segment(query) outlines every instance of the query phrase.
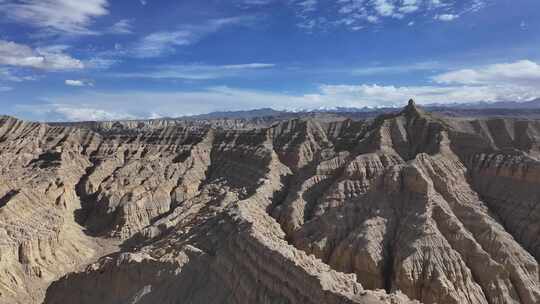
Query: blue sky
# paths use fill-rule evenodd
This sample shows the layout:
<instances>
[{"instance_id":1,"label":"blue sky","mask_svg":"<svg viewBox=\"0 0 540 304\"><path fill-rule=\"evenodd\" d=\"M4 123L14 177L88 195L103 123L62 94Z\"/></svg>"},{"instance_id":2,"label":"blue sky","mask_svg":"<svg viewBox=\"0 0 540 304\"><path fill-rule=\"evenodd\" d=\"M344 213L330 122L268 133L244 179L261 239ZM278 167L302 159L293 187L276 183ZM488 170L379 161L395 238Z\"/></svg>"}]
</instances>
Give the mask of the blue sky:
<instances>
[{"instance_id":1,"label":"blue sky","mask_svg":"<svg viewBox=\"0 0 540 304\"><path fill-rule=\"evenodd\" d=\"M540 0L196 0L181 1L162 0L0 0L0 103L2 113L33 120L97 120L169 117L218 111L272 107L278 109L309 109L327 107L400 106L413 96L419 103L437 103L512 100L529 100L540 96Z\"/></svg>"}]
</instances>

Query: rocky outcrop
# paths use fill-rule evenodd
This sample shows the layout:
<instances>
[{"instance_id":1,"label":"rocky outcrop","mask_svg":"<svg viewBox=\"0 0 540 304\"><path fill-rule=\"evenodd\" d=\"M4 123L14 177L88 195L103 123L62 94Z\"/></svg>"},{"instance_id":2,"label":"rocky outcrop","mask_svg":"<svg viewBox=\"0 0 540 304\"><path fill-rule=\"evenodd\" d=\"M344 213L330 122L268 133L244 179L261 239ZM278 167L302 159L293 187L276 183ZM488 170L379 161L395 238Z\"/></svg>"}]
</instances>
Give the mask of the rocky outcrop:
<instances>
[{"instance_id":1,"label":"rocky outcrop","mask_svg":"<svg viewBox=\"0 0 540 304\"><path fill-rule=\"evenodd\" d=\"M88 134L82 130L49 127L45 125L24 122L7 116L0 120L0 195L2 203L0 207L0 303L27 303L39 301L43 294L43 285L70 271L75 270L78 265L89 260L104 251L98 243L83 233L83 229L75 222L74 213L81 205L75 190L75 185L84 172L89 163L80 153L80 144Z\"/></svg>"},{"instance_id":2,"label":"rocky outcrop","mask_svg":"<svg viewBox=\"0 0 540 304\"><path fill-rule=\"evenodd\" d=\"M536 303L539 299L538 261L506 231L498 216L493 216L490 208L495 203L476 192L476 183L491 183L482 177L471 178L464 150L499 149L493 141L484 148L468 147L457 154L453 151L468 144L463 139L467 136L483 138L485 134L448 134L463 132L466 122L456 126L456 122L431 116L411 104L400 115L383 117L375 121L371 131L367 131L356 147L340 153L336 148L320 152L313 157L316 161L313 168L292 179L287 197L272 209L272 214L281 224L291 243L303 250L316 256L337 270L357 274L358 281L368 288L384 288L388 291L398 290L425 303Z\"/></svg>"},{"instance_id":3,"label":"rocky outcrop","mask_svg":"<svg viewBox=\"0 0 540 304\"><path fill-rule=\"evenodd\" d=\"M540 297L538 204L540 123L533 120L444 118L425 112L412 102L403 111L360 122L342 118L299 117L289 120L265 120L250 126L246 120L202 122L170 120L45 125L4 117L0 122L0 303L180 303L424 303L428 304L479 303L539 303Z\"/></svg>"}]
</instances>

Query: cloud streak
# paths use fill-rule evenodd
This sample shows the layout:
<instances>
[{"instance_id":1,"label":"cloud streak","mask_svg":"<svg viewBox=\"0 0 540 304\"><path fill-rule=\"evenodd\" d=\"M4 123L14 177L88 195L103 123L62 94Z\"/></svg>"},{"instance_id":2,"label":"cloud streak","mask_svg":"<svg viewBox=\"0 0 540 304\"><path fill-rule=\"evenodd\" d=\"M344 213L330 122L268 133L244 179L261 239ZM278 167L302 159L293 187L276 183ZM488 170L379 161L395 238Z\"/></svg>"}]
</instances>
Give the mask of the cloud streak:
<instances>
[{"instance_id":1,"label":"cloud streak","mask_svg":"<svg viewBox=\"0 0 540 304\"><path fill-rule=\"evenodd\" d=\"M170 65L154 67L151 70L133 73L125 73L115 74L116 77L133 78L171 79L200 80L205 80L227 78L244 76L248 73L252 73L258 71L270 69L276 66L274 64L266 63L250 63L246 64L224 65Z\"/></svg>"},{"instance_id":2,"label":"cloud streak","mask_svg":"<svg viewBox=\"0 0 540 304\"><path fill-rule=\"evenodd\" d=\"M88 28L93 18L102 16L108 14L107 6L108 6L107 0L87 0L83 1L61 0L33 0L13 1L10 0L6 1L0 1L0 13L9 20L29 25L38 28L43 29L43 28L63 33L78 34L92 34L95 33Z\"/></svg>"},{"instance_id":3,"label":"cloud streak","mask_svg":"<svg viewBox=\"0 0 540 304\"><path fill-rule=\"evenodd\" d=\"M253 17L247 16L212 19L201 24L193 25L183 25L178 27L172 31L161 31L152 33L142 38L128 50L128 55L139 58L147 58L158 57L174 53L177 47L192 45L207 36L218 31L227 26L246 24L253 21Z\"/></svg>"},{"instance_id":4,"label":"cloud streak","mask_svg":"<svg viewBox=\"0 0 540 304\"><path fill-rule=\"evenodd\" d=\"M67 86L82 87L89 86L93 86L93 82L86 80L76 80L68 79L64 81Z\"/></svg>"},{"instance_id":5,"label":"cloud streak","mask_svg":"<svg viewBox=\"0 0 540 304\"><path fill-rule=\"evenodd\" d=\"M426 62L421 62L412 64L402 65L379 66L365 67L354 69L350 72L354 75L364 76L371 75L396 74L401 74L419 71L423 71L438 70L443 68L443 65L437 62L431 61Z\"/></svg>"}]
</instances>

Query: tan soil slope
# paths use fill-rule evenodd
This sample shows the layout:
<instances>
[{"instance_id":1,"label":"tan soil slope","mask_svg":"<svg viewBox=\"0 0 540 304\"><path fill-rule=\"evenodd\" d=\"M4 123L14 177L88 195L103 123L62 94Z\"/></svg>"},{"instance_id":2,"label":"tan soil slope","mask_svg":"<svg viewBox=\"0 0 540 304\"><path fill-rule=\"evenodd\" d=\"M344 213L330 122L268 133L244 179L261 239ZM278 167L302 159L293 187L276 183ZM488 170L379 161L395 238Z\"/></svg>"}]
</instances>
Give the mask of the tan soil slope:
<instances>
[{"instance_id":1,"label":"tan soil slope","mask_svg":"<svg viewBox=\"0 0 540 304\"><path fill-rule=\"evenodd\" d=\"M260 128L247 129L225 122L231 129L154 123L95 124L93 130L29 123L6 117L0 119L0 303L286 303L410 303L413 299L423 303L540 303L540 281L538 263L540 256L540 210L537 206L540 195L540 123L532 120L502 119L473 120L442 118L423 112L411 102L400 114L382 116L373 121L295 119Z\"/></svg>"}]
</instances>

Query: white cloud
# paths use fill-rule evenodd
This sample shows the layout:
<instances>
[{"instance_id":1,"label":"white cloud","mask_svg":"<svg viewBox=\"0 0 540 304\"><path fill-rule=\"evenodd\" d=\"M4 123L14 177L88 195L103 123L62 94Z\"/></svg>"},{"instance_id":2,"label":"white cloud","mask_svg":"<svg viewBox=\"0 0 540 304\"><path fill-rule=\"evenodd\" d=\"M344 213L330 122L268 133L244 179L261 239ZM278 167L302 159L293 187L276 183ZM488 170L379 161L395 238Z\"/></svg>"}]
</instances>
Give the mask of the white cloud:
<instances>
[{"instance_id":1,"label":"white cloud","mask_svg":"<svg viewBox=\"0 0 540 304\"><path fill-rule=\"evenodd\" d=\"M429 62L421 62L412 64L404 65L377 66L358 68L352 70L352 74L357 75L366 75L389 74L397 74L408 73L418 71L424 71L437 70L442 68L442 65L437 62L431 61Z\"/></svg>"},{"instance_id":2,"label":"white cloud","mask_svg":"<svg viewBox=\"0 0 540 304\"><path fill-rule=\"evenodd\" d=\"M158 57L167 53L174 52L175 47L180 46L184 46L192 44L196 39L194 34L188 30L178 30L180 31L166 32L155 32L143 38L133 49L133 56L141 58Z\"/></svg>"},{"instance_id":3,"label":"white cloud","mask_svg":"<svg viewBox=\"0 0 540 304\"><path fill-rule=\"evenodd\" d=\"M68 121L99 121L116 120L133 119L137 117L125 113L105 111L105 110L88 107L74 107L70 105L54 104L49 111L49 115L58 116Z\"/></svg>"},{"instance_id":4,"label":"white cloud","mask_svg":"<svg viewBox=\"0 0 540 304\"><path fill-rule=\"evenodd\" d=\"M27 0L19 1L5 0L0 2L0 12L9 20L26 24L42 29L48 29L56 31L74 34L91 34L93 32L87 28L90 24L93 18L108 14L107 5L107 0L86 0L82 1L64 0Z\"/></svg>"},{"instance_id":5,"label":"white cloud","mask_svg":"<svg viewBox=\"0 0 540 304\"><path fill-rule=\"evenodd\" d=\"M399 11L404 14L409 14L415 12L420 9L420 6L422 1L420 0L403 0L402 4L399 8Z\"/></svg>"},{"instance_id":6,"label":"white cloud","mask_svg":"<svg viewBox=\"0 0 540 304\"><path fill-rule=\"evenodd\" d=\"M310 32L318 26L320 24L316 21L318 20L304 20L298 23L297 24L298 27L306 30L309 32Z\"/></svg>"},{"instance_id":7,"label":"white cloud","mask_svg":"<svg viewBox=\"0 0 540 304\"><path fill-rule=\"evenodd\" d=\"M340 105L349 107L368 106L374 107L381 106L394 106L403 104L404 101L410 98L414 98L418 103L458 103L484 101L517 100L518 101L531 99L540 96L540 89L498 85L488 86L468 86L464 85L460 86L405 86L401 87L391 86L367 85L326 85L321 88L322 94L318 95L320 99L325 101L330 105Z\"/></svg>"},{"instance_id":8,"label":"white cloud","mask_svg":"<svg viewBox=\"0 0 540 304\"><path fill-rule=\"evenodd\" d=\"M380 19L376 16L370 15L366 17L366 20L371 23L377 23L379 20Z\"/></svg>"},{"instance_id":9,"label":"white cloud","mask_svg":"<svg viewBox=\"0 0 540 304\"><path fill-rule=\"evenodd\" d=\"M223 65L168 65L155 67L148 71L133 73L116 74L115 76L120 77L146 78L163 79L175 79L198 80L205 80L232 77L243 76L254 71L265 70L275 67L275 64L265 63L249 63L247 64Z\"/></svg>"},{"instance_id":10,"label":"white cloud","mask_svg":"<svg viewBox=\"0 0 540 304\"><path fill-rule=\"evenodd\" d=\"M431 0L427 3L429 3L430 7L439 7L444 6L441 1L442 0Z\"/></svg>"},{"instance_id":11,"label":"white cloud","mask_svg":"<svg viewBox=\"0 0 540 304\"><path fill-rule=\"evenodd\" d=\"M7 86L0 86L0 92L6 92L12 90L12 88Z\"/></svg>"},{"instance_id":12,"label":"white cloud","mask_svg":"<svg viewBox=\"0 0 540 304\"><path fill-rule=\"evenodd\" d=\"M247 6L256 6L267 5L274 1L272 0L245 0L241 1L241 4Z\"/></svg>"},{"instance_id":13,"label":"white cloud","mask_svg":"<svg viewBox=\"0 0 540 304\"><path fill-rule=\"evenodd\" d=\"M463 69L441 74L432 78L438 83L445 84L507 84L524 85L537 86L540 81L540 64L529 60L522 60L510 63L502 63L489 65L473 69Z\"/></svg>"},{"instance_id":14,"label":"white cloud","mask_svg":"<svg viewBox=\"0 0 540 304\"><path fill-rule=\"evenodd\" d=\"M442 15L437 15L433 18L440 21L451 21L456 19L460 17L459 16L454 14L440 14Z\"/></svg>"},{"instance_id":15,"label":"white cloud","mask_svg":"<svg viewBox=\"0 0 540 304\"><path fill-rule=\"evenodd\" d=\"M54 46L50 47L33 49L29 46L3 40L0 40L0 65L4 65L22 67L33 68L47 70L63 70L82 69L85 65L79 60L71 57L63 52L65 48L64 46Z\"/></svg>"},{"instance_id":16,"label":"white cloud","mask_svg":"<svg viewBox=\"0 0 540 304\"><path fill-rule=\"evenodd\" d=\"M135 44L129 52L132 56L142 58L157 57L172 53L175 51L176 47L190 45L195 43L204 37L221 29L226 26L242 24L253 21L253 17L233 17L229 18L213 19L199 25L186 25L178 27L175 31L166 31L156 32L148 35Z\"/></svg>"},{"instance_id":17,"label":"white cloud","mask_svg":"<svg viewBox=\"0 0 540 304\"><path fill-rule=\"evenodd\" d=\"M375 10L379 13L380 16L391 16L394 12L395 7L392 2L391 2L387 0L374 0L374 6Z\"/></svg>"},{"instance_id":18,"label":"white cloud","mask_svg":"<svg viewBox=\"0 0 540 304\"><path fill-rule=\"evenodd\" d=\"M486 2L488 1L484 0L473 0L468 7L467 5L463 11L463 13L474 12L476 12L486 7L487 6Z\"/></svg>"},{"instance_id":19,"label":"white cloud","mask_svg":"<svg viewBox=\"0 0 540 304\"><path fill-rule=\"evenodd\" d=\"M356 28L375 24L379 27L384 25L385 21L392 19L404 20L403 25L407 25L413 22L418 22L423 19L434 19L442 21L451 21L465 14L477 12L486 6L485 1L483 0L444 1L440 0L336 0L334 5L329 8L325 6L324 10L313 1L306 10L304 6L306 1L296 0L290 0L289 3L293 3L292 7L298 10L297 14L301 19L298 26L310 31L316 28L326 29L331 26L343 26L352 30ZM318 20L323 13L326 17L326 22L322 23Z\"/></svg>"},{"instance_id":20,"label":"white cloud","mask_svg":"<svg viewBox=\"0 0 540 304\"><path fill-rule=\"evenodd\" d=\"M0 78L1 80L18 82L22 80L21 79L13 74L12 70L7 68L0 68Z\"/></svg>"},{"instance_id":21,"label":"white cloud","mask_svg":"<svg viewBox=\"0 0 540 304\"><path fill-rule=\"evenodd\" d=\"M65 80L65 84L69 86L81 87L88 86L93 86L93 82L86 80L75 80L67 79L69 80Z\"/></svg>"},{"instance_id":22,"label":"white cloud","mask_svg":"<svg viewBox=\"0 0 540 304\"><path fill-rule=\"evenodd\" d=\"M8 81L17 82L32 80L36 80L36 77L22 74L22 73L11 68L5 67L0 67L0 80Z\"/></svg>"},{"instance_id":23,"label":"white cloud","mask_svg":"<svg viewBox=\"0 0 540 304\"><path fill-rule=\"evenodd\" d=\"M275 64L265 63L251 63L247 64L243 64L225 65L219 67L221 67L228 70L247 69L253 69L270 68L275 66Z\"/></svg>"},{"instance_id":24,"label":"white cloud","mask_svg":"<svg viewBox=\"0 0 540 304\"><path fill-rule=\"evenodd\" d=\"M96 57L84 61L83 63L85 68L102 70L107 69L116 64L120 61L116 59L106 58Z\"/></svg>"},{"instance_id":25,"label":"white cloud","mask_svg":"<svg viewBox=\"0 0 540 304\"><path fill-rule=\"evenodd\" d=\"M405 5L401 7L400 6L399 10L401 13L408 14L412 13L418 10L420 8L416 5Z\"/></svg>"},{"instance_id":26,"label":"white cloud","mask_svg":"<svg viewBox=\"0 0 540 304\"><path fill-rule=\"evenodd\" d=\"M108 30L107 32L113 34L132 34L133 32L133 21L128 19L122 19L113 24Z\"/></svg>"},{"instance_id":27,"label":"white cloud","mask_svg":"<svg viewBox=\"0 0 540 304\"><path fill-rule=\"evenodd\" d=\"M418 5L421 0L403 0L402 5L405 6L409 6Z\"/></svg>"},{"instance_id":28,"label":"white cloud","mask_svg":"<svg viewBox=\"0 0 540 304\"><path fill-rule=\"evenodd\" d=\"M318 2L317 0L303 0L297 3L297 5L299 5L304 13L315 11L317 6Z\"/></svg>"}]
</instances>

